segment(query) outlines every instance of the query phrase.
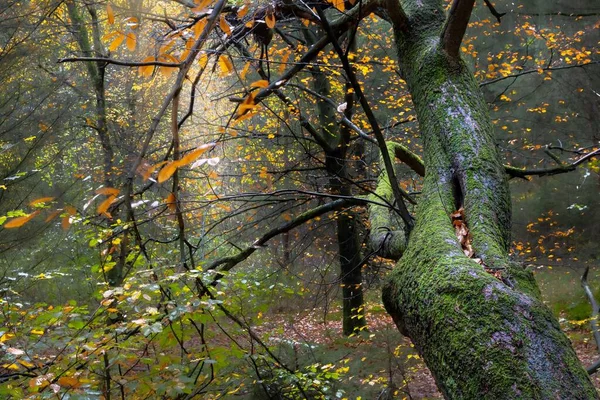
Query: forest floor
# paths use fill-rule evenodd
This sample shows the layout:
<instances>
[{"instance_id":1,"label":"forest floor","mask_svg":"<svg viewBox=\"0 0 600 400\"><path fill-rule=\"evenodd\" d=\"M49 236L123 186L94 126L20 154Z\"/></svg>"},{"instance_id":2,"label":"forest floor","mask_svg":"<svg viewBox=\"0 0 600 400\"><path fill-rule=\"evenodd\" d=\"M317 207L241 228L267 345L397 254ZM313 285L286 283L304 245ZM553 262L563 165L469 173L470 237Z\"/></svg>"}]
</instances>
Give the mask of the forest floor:
<instances>
[{"instance_id":1,"label":"forest floor","mask_svg":"<svg viewBox=\"0 0 600 400\"><path fill-rule=\"evenodd\" d=\"M298 366L298 361L309 359L314 363L323 365L329 363L348 366L349 370L341 379L339 384L349 399L387 398L410 399L443 399L437 389L433 377L408 340L399 334L389 316L380 308L368 314L369 331L353 338L344 338L342 334L341 322L334 318L338 313L325 315L314 312L299 313L292 317L289 315L273 316L256 328L265 337L270 337L272 342L284 337L286 345L292 343L294 361ZM565 327L579 357L584 365L591 365L600 355L596 348L589 330L579 327L570 329ZM395 388L394 397L381 397L391 381ZM600 390L600 375L594 375L592 379L596 387Z\"/></svg>"}]
</instances>

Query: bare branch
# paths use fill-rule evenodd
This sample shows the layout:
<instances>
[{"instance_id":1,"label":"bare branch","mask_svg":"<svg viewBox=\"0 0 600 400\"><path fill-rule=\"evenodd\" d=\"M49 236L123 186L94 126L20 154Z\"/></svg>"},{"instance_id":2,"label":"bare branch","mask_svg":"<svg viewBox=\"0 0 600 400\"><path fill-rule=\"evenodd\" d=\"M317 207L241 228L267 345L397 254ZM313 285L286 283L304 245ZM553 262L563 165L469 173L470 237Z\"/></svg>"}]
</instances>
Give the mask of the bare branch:
<instances>
[{"instance_id":1,"label":"bare branch","mask_svg":"<svg viewBox=\"0 0 600 400\"><path fill-rule=\"evenodd\" d=\"M474 0L454 0L447 18L441 33L441 42L444 49L451 57L458 58L460 46L467 28L474 4Z\"/></svg>"},{"instance_id":2,"label":"bare branch","mask_svg":"<svg viewBox=\"0 0 600 400\"><path fill-rule=\"evenodd\" d=\"M517 78L526 75L536 73L540 73L540 71L554 71L568 69L576 68L580 68L591 65L595 65L600 64L600 61L591 61L586 63L573 65L569 65L557 67L538 68L525 71L493 79L486 81L480 83L480 86L486 86L503 80L513 78Z\"/></svg>"},{"instance_id":3,"label":"bare branch","mask_svg":"<svg viewBox=\"0 0 600 400\"><path fill-rule=\"evenodd\" d=\"M497 19L498 23L501 23L501 17L507 14L505 13L500 13L496 10L494 6L491 2L490 0L484 0L486 5L490 11L493 16Z\"/></svg>"},{"instance_id":4,"label":"bare branch","mask_svg":"<svg viewBox=\"0 0 600 400\"><path fill-rule=\"evenodd\" d=\"M57 59L57 63L78 62L99 62L108 64L112 64L122 66L136 67L147 66L154 66L175 67L179 68L183 63L162 62L158 61L140 62L133 62L117 60L109 58L97 57L70 57L66 58Z\"/></svg>"},{"instance_id":5,"label":"bare branch","mask_svg":"<svg viewBox=\"0 0 600 400\"><path fill-rule=\"evenodd\" d=\"M575 161L569 164L565 164L561 162L559 166L551 168L535 169L524 169L507 165L505 167L506 173L513 177L527 179L528 176L541 176L561 174L573 171L581 164L590 160L594 157L600 156L600 149L597 149L584 155Z\"/></svg>"}]
</instances>

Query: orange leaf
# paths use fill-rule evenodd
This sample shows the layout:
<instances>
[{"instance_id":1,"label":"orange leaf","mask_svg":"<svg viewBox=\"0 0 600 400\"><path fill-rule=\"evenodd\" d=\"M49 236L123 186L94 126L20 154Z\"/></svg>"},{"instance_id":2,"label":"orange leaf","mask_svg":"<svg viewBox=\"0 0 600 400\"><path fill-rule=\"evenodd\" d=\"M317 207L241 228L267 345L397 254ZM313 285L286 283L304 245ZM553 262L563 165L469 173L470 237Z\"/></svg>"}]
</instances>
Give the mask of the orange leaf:
<instances>
[{"instance_id":1,"label":"orange leaf","mask_svg":"<svg viewBox=\"0 0 600 400\"><path fill-rule=\"evenodd\" d=\"M345 10L345 6L344 1L346 0L332 0L330 1L335 8L341 11L343 11Z\"/></svg>"},{"instance_id":2,"label":"orange leaf","mask_svg":"<svg viewBox=\"0 0 600 400\"><path fill-rule=\"evenodd\" d=\"M148 180L153 173L155 171L163 165L167 163L167 161L163 161L159 163L152 166L145 171L144 172L142 176L144 180Z\"/></svg>"},{"instance_id":3,"label":"orange leaf","mask_svg":"<svg viewBox=\"0 0 600 400\"><path fill-rule=\"evenodd\" d=\"M248 72L251 65L250 61L249 63L248 61L244 66L240 74L241 79L245 79L246 76Z\"/></svg>"},{"instance_id":4,"label":"orange leaf","mask_svg":"<svg viewBox=\"0 0 600 400\"><path fill-rule=\"evenodd\" d=\"M254 103L255 93L251 91L239 107L237 113L240 116L244 114L248 111L253 109L256 108L256 104Z\"/></svg>"},{"instance_id":5,"label":"orange leaf","mask_svg":"<svg viewBox=\"0 0 600 400\"><path fill-rule=\"evenodd\" d=\"M179 161L179 166L182 166L190 164L208 150L214 148L215 144L213 143L208 143L210 144L205 144L198 147L198 148L191 152L187 154L180 160Z\"/></svg>"},{"instance_id":6,"label":"orange leaf","mask_svg":"<svg viewBox=\"0 0 600 400\"><path fill-rule=\"evenodd\" d=\"M165 201L168 207L171 212L176 212L177 208L176 201L177 201L175 196L174 193L170 193L166 200Z\"/></svg>"},{"instance_id":7,"label":"orange leaf","mask_svg":"<svg viewBox=\"0 0 600 400\"><path fill-rule=\"evenodd\" d=\"M108 3L106 7L107 16L108 20L108 23L112 25L115 21L114 13L111 5Z\"/></svg>"},{"instance_id":8,"label":"orange leaf","mask_svg":"<svg viewBox=\"0 0 600 400\"><path fill-rule=\"evenodd\" d=\"M200 19L194 26L194 34L195 38L198 38L200 36L207 24L207 20L205 19Z\"/></svg>"},{"instance_id":9,"label":"orange leaf","mask_svg":"<svg viewBox=\"0 0 600 400\"><path fill-rule=\"evenodd\" d=\"M115 195L111 195L98 206L97 211L98 214L104 214L110 217L110 215L107 211L111 204L116 200L116 196Z\"/></svg>"},{"instance_id":10,"label":"orange leaf","mask_svg":"<svg viewBox=\"0 0 600 400\"><path fill-rule=\"evenodd\" d=\"M139 26L139 21L137 17L135 17L131 16L124 19L124 21L126 24L126 26L132 29L137 29Z\"/></svg>"},{"instance_id":11,"label":"orange leaf","mask_svg":"<svg viewBox=\"0 0 600 400\"><path fill-rule=\"evenodd\" d=\"M250 84L251 87L264 88L268 87L269 85L269 81L265 80L258 80L260 81L256 81Z\"/></svg>"},{"instance_id":12,"label":"orange leaf","mask_svg":"<svg viewBox=\"0 0 600 400\"><path fill-rule=\"evenodd\" d=\"M227 36L230 36L231 34L231 29L229 25L225 19L225 15L221 14L219 24L220 27Z\"/></svg>"},{"instance_id":13,"label":"orange leaf","mask_svg":"<svg viewBox=\"0 0 600 400\"><path fill-rule=\"evenodd\" d=\"M65 206L65 211L71 216L73 216L77 214L77 210L72 206Z\"/></svg>"},{"instance_id":14,"label":"orange leaf","mask_svg":"<svg viewBox=\"0 0 600 400\"><path fill-rule=\"evenodd\" d=\"M138 68L138 72L144 77L148 77L152 75L152 73L154 70L154 66L152 65L148 65L146 66L141 66ZM142 62L151 62L155 61L155 57L153 56L149 56L142 60Z\"/></svg>"},{"instance_id":15,"label":"orange leaf","mask_svg":"<svg viewBox=\"0 0 600 400\"><path fill-rule=\"evenodd\" d=\"M59 378L57 382L60 386L64 387L77 388L81 386L81 384L77 378L64 376L60 378Z\"/></svg>"},{"instance_id":16,"label":"orange leaf","mask_svg":"<svg viewBox=\"0 0 600 400\"><path fill-rule=\"evenodd\" d=\"M54 211L50 214L49 214L45 220L46 223L51 221L52 220L57 216L60 214L61 214L62 210L59 209Z\"/></svg>"},{"instance_id":17,"label":"orange leaf","mask_svg":"<svg viewBox=\"0 0 600 400\"><path fill-rule=\"evenodd\" d=\"M5 224L4 223L4 228L10 229L11 228L17 228L22 226L28 222L36 216L42 211L38 210L28 215L15 218Z\"/></svg>"},{"instance_id":18,"label":"orange leaf","mask_svg":"<svg viewBox=\"0 0 600 400\"><path fill-rule=\"evenodd\" d=\"M177 169L180 165L180 161L178 160L166 164L159 172L157 182L161 183L167 180L175 173Z\"/></svg>"},{"instance_id":19,"label":"orange leaf","mask_svg":"<svg viewBox=\"0 0 600 400\"><path fill-rule=\"evenodd\" d=\"M122 32L118 32L115 39L113 40L109 46L109 50L111 51L115 51L122 43L125 39L126 38L124 34Z\"/></svg>"},{"instance_id":20,"label":"orange leaf","mask_svg":"<svg viewBox=\"0 0 600 400\"><path fill-rule=\"evenodd\" d=\"M239 9L237 13L237 17L240 19L241 19L248 13L249 9L249 5L247 3L240 8Z\"/></svg>"},{"instance_id":21,"label":"orange leaf","mask_svg":"<svg viewBox=\"0 0 600 400\"><path fill-rule=\"evenodd\" d=\"M98 189L94 192L97 194L100 194L110 196L115 196L119 194L120 190L115 188L105 187L103 187Z\"/></svg>"},{"instance_id":22,"label":"orange leaf","mask_svg":"<svg viewBox=\"0 0 600 400\"><path fill-rule=\"evenodd\" d=\"M220 66L222 72L221 75L222 76L226 75L233 71L233 65L231 61L228 56L222 54L219 58L219 68Z\"/></svg>"},{"instance_id":23,"label":"orange leaf","mask_svg":"<svg viewBox=\"0 0 600 400\"><path fill-rule=\"evenodd\" d=\"M130 31L127 35L127 37L126 44L129 50L133 52L136 49L137 39L135 34L131 32Z\"/></svg>"},{"instance_id":24,"label":"orange leaf","mask_svg":"<svg viewBox=\"0 0 600 400\"><path fill-rule=\"evenodd\" d=\"M268 13L265 18L265 22L268 28L273 29L275 26L276 21L274 13Z\"/></svg>"},{"instance_id":25,"label":"orange leaf","mask_svg":"<svg viewBox=\"0 0 600 400\"><path fill-rule=\"evenodd\" d=\"M197 6L191 10L195 12L200 12L204 10L208 5L212 3L213 0L199 0L201 1L196 0L195 3Z\"/></svg>"},{"instance_id":26,"label":"orange leaf","mask_svg":"<svg viewBox=\"0 0 600 400\"><path fill-rule=\"evenodd\" d=\"M54 197L43 197L34 200L29 203L30 206L34 206L41 203L46 203L51 201L54 200Z\"/></svg>"},{"instance_id":27,"label":"orange leaf","mask_svg":"<svg viewBox=\"0 0 600 400\"><path fill-rule=\"evenodd\" d=\"M63 216L61 223L62 229L64 230L68 230L71 224L70 216L68 215L64 217Z\"/></svg>"},{"instance_id":28,"label":"orange leaf","mask_svg":"<svg viewBox=\"0 0 600 400\"><path fill-rule=\"evenodd\" d=\"M285 52L281 59L281 63L278 70L279 73L283 73L284 72L287 65L288 60L291 55L291 50L290 52L289 50Z\"/></svg>"}]
</instances>

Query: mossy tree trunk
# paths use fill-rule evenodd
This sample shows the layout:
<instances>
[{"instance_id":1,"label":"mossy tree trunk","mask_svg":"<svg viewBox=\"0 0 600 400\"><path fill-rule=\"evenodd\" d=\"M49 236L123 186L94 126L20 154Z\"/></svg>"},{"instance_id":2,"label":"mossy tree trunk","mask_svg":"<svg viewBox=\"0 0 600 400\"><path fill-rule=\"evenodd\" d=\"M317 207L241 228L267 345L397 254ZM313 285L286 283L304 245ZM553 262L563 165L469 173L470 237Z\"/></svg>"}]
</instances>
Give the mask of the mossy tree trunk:
<instances>
[{"instance_id":1,"label":"mossy tree trunk","mask_svg":"<svg viewBox=\"0 0 600 400\"><path fill-rule=\"evenodd\" d=\"M394 30L402 74L409 87L416 110L424 143L425 178L414 229L402 258L392 273L383 293L385 306L401 332L410 337L432 372L443 395L450 399L591 399L598 396L570 343L552 314L539 298L539 292L530 272L509 260L510 230L510 200L508 184L494 140L494 133L487 107L472 73L460 59L458 48L468 21L473 1L455 0L446 19L442 0L404 0L397 4L392 0L388 0L388 13L394 20ZM450 214L463 207L474 255L466 256L455 233Z\"/></svg>"}]
</instances>

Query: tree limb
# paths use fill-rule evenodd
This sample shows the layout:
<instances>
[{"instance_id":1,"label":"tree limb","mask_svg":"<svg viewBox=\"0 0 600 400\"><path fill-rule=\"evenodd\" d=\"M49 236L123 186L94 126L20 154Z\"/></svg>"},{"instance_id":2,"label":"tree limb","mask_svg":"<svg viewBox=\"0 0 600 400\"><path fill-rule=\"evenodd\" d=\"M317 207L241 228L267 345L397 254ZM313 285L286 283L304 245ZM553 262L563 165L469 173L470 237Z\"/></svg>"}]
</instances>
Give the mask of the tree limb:
<instances>
[{"instance_id":1,"label":"tree limb","mask_svg":"<svg viewBox=\"0 0 600 400\"><path fill-rule=\"evenodd\" d=\"M138 67L145 66L155 66L174 67L178 68L182 66L183 63L177 63L156 61L142 62L133 62L117 60L109 58L97 57L69 57L65 58L57 59L57 63L78 62L99 62L108 64L112 64L122 66Z\"/></svg>"},{"instance_id":2,"label":"tree limb","mask_svg":"<svg viewBox=\"0 0 600 400\"><path fill-rule=\"evenodd\" d=\"M505 13L500 13L496 10L494 6L491 2L490 0L484 0L486 5L490 11L493 16L497 19L498 23L501 23L501 17L507 14Z\"/></svg>"},{"instance_id":3,"label":"tree limb","mask_svg":"<svg viewBox=\"0 0 600 400\"><path fill-rule=\"evenodd\" d=\"M447 18L441 33L441 42L442 46L449 56L458 59L460 46L467 28L474 4L474 0L454 0Z\"/></svg>"}]
</instances>

